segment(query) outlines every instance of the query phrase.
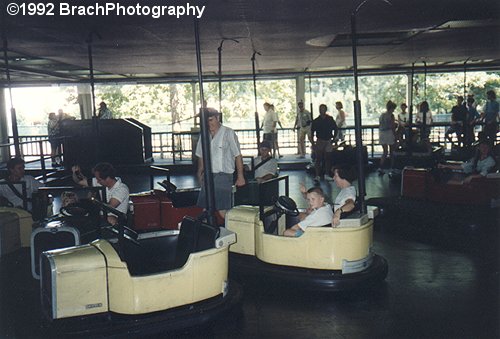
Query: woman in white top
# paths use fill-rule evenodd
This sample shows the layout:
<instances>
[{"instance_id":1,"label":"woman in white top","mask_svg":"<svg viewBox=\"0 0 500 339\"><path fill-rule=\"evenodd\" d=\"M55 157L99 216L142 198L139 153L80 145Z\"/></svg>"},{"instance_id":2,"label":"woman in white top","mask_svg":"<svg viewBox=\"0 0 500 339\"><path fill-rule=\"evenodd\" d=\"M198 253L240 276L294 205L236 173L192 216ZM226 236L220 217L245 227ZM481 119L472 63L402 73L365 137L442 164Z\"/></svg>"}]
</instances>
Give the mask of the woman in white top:
<instances>
[{"instance_id":1,"label":"woman in white top","mask_svg":"<svg viewBox=\"0 0 500 339\"><path fill-rule=\"evenodd\" d=\"M333 217L331 221L331 225L335 228L339 225L342 213L349 212L355 209L356 193L356 188L352 184L355 178L354 170L349 167L345 166L339 166L333 168L332 172L332 176L336 184L341 190L337 196L334 203L334 210Z\"/></svg>"},{"instance_id":2,"label":"woman in white top","mask_svg":"<svg viewBox=\"0 0 500 339\"><path fill-rule=\"evenodd\" d=\"M395 129L396 127L394 115L393 113L396 107L396 104L389 100L386 105L386 112L380 115L379 120L379 141L383 149L383 153L379 165L380 169L383 169L384 164L387 157L388 157L388 152L391 159L391 163L393 160L393 156L395 140Z\"/></svg>"},{"instance_id":3,"label":"woman in white top","mask_svg":"<svg viewBox=\"0 0 500 339\"><path fill-rule=\"evenodd\" d=\"M343 111L343 106L342 102L338 101L337 101L335 105L338 112L338 113L335 119L336 124L339 129L339 133L337 138L339 141L343 141L345 137L344 130L340 130L346 126L346 115L344 109Z\"/></svg>"}]
</instances>

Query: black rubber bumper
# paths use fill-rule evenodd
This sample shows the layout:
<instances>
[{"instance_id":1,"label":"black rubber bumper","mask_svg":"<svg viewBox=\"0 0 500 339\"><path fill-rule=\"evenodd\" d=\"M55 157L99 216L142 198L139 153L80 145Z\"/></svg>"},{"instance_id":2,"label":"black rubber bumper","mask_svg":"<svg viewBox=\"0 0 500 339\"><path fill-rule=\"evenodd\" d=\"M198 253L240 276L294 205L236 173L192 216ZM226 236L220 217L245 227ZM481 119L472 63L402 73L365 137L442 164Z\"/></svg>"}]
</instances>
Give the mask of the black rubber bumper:
<instances>
[{"instance_id":1,"label":"black rubber bumper","mask_svg":"<svg viewBox=\"0 0 500 339\"><path fill-rule=\"evenodd\" d=\"M86 337L127 337L139 335L143 336L152 334L173 332L186 330L190 328L207 326L219 318L241 306L242 288L238 283L231 281L225 298L221 295L193 304L181 306L173 309L140 315L125 315L110 313L85 317L77 317L57 320L45 325L46 335L66 335Z\"/></svg>"},{"instance_id":2,"label":"black rubber bumper","mask_svg":"<svg viewBox=\"0 0 500 339\"><path fill-rule=\"evenodd\" d=\"M242 281L246 281L249 279L254 279L279 286L291 286L307 290L322 291L345 291L366 288L376 285L385 279L388 273L388 265L386 259L378 255L374 255L371 265L364 270L356 273L344 274L339 270L327 270L300 268L266 263L253 256L230 253L230 272L233 277Z\"/></svg>"}]
</instances>

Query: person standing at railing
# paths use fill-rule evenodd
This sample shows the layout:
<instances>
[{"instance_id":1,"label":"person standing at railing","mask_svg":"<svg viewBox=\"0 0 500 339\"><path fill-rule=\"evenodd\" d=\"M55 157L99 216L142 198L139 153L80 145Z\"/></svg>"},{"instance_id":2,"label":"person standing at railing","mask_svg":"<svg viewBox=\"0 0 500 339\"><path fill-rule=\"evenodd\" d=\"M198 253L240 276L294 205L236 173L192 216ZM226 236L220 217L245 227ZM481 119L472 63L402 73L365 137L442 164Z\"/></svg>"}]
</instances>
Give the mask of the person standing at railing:
<instances>
[{"instance_id":1,"label":"person standing at railing","mask_svg":"<svg viewBox=\"0 0 500 339\"><path fill-rule=\"evenodd\" d=\"M62 166L63 164L62 157L61 159L62 154L63 134L62 136L61 125L62 125L64 120L75 120L76 118L66 113L64 113L62 109L59 109L57 118L58 120L58 127L56 137L57 135L57 139L59 142L59 151L58 155L60 160L59 159L59 163L55 164L58 166Z\"/></svg>"},{"instance_id":2,"label":"person standing at railing","mask_svg":"<svg viewBox=\"0 0 500 339\"><path fill-rule=\"evenodd\" d=\"M265 112L262 124L263 135L263 139L269 141L273 147L273 158L276 154L276 143L277 127L278 119L277 115L274 110L274 106L267 102L263 104Z\"/></svg>"},{"instance_id":3,"label":"person standing at railing","mask_svg":"<svg viewBox=\"0 0 500 339\"><path fill-rule=\"evenodd\" d=\"M466 103L467 113L467 120L465 134L465 145L470 146L475 140L475 135L474 131L477 123L480 119L480 115L477 110L474 104L475 100L473 96L469 95L466 100L467 104Z\"/></svg>"},{"instance_id":4,"label":"person standing at railing","mask_svg":"<svg viewBox=\"0 0 500 339\"><path fill-rule=\"evenodd\" d=\"M211 138L210 145L212 172L214 179L214 184L215 208L222 219L224 219L226 211L232 207L232 196L233 174L236 168L237 174L237 178L234 184L238 187L245 185L244 169L240 146L237 135L231 128L221 125L219 118L219 112L214 109L206 109L206 114L208 117L208 127ZM201 185L201 189L197 205L203 208L207 209L207 202L205 188L203 184L203 177L204 171L201 139L199 139L197 145L195 153L199 160L197 173L198 179Z\"/></svg>"},{"instance_id":5,"label":"person standing at railing","mask_svg":"<svg viewBox=\"0 0 500 339\"><path fill-rule=\"evenodd\" d=\"M496 135L498 130L499 108L499 104L496 100L496 93L492 90L487 91L487 101L483 108L482 117L484 120L485 125L483 130L486 136L491 139L494 143L496 140Z\"/></svg>"},{"instance_id":6,"label":"person standing at railing","mask_svg":"<svg viewBox=\"0 0 500 339\"><path fill-rule=\"evenodd\" d=\"M313 140L311 130L312 116L310 112L304 108L304 104L302 100L298 104L298 108L297 115L294 126L294 130L298 130L298 150L299 158L305 158L306 150L305 143L305 139L307 135L307 137L311 144L313 144Z\"/></svg>"},{"instance_id":7,"label":"person standing at railing","mask_svg":"<svg viewBox=\"0 0 500 339\"><path fill-rule=\"evenodd\" d=\"M331 158L333 150L332 139L335 140L338 133L338 128L333 117L327 114L327 107L324 103L319 106L319 117L313 120L311 128L312 134L316 136L316 139L313 143L313 147L316 155L315 164L315 170L316 176L314 180L317 185L320 181L324 177L325 173L329 173L330 171L332 159Z\"/></svg>"},{"instance_id":8,"label":"person standing at railing","mask_svg":"<svg viewBox=\"0 0 500 339\"><path fill-rule=\"evenodd\" d=\"M457 96L457 104L452 108L451 113L451 125L447 130L445 134L446 137L453 147L454 145L451 135L455 133L457 137L458 143L459 145L463 143L462 135L465 133L464 126L466 125L467 117L467 113L468 113L467 109L463 104L464 98L461 96Z\"/></svg>"},{"instance_id":9,"label":"person standing at railing","mask_svg":"<svg viewBox=\"0 0 500 339\"><path fill-rule=\"evenodd\" d=\"M338 101L337 101L335 105L338 112L335 121L339 130L337 141L343 141L345 137L344 132L343 130L340 130L346 126L346 114L344 110L343 111L343 106L342 102Z\"/></svg>"},{"instance_id":10,"label":"person standing at railing","mask_svg":"<svg viewBox=\"0 0 500 339\"><path fill-rule=\"evenodd\" d=\"M278 139L278 124L280 128L283 129L283 127L279 118L278 114L276 112L275 107L272 103L270 109L275 112L276 117L277 119L277 123L274 128L273 133L273 137L274 141L273 148L275 151L273 154L273 157L277 156L275 155L277 154L279 158L280 158L284 157L280 154Z\"/></svg>"},{"instance_id":11,"label":"person standing at railing","mask_svg":"<svg viewBox=\"0 0 500 339\"><path fill-rule=\"evenodd\" d=\"M105 102L101 102L100 105L100 107L98 111L98 118L102 120L107 119L113 119L113 114L109 108L108 108L106 103Z\"/></svg>"},{"instance_id":12,"label":"person standing at railing","mask_svg":"<svg viewBox=\"0 0 500 339\"><path fill-rule=\"evenodd\" d=\"M399 145L402 145L405 136L405 132L408 125L409 117L408 119L407 107L408 107L406 103L402 103L400 106L401 112L399 113L398 114L396 122L397 122L396 137L397 141Z\"/></svg>"},{"instance_id":13,"label":"person standing at railing","mask_svg":"<svg viewBox=\"0 0 500 339\"><path fill-rule=\"evenodd\" d=\"M395 133L396 123L395 118L393 113L396 107L397 107L395 103L389 100L386 105L386 112L380 115L379 120L379 141L383 149L383 153L380 160L379 169L379 174L384 174L383 170L385 162L389 155L391 162L391 169L392 167L395 141Z\"/></svg>"},{"instance_id":14,"label":"person standing at railing","mask_svg":"<svg viewBox=\"0 0 500 339\"><path fill-rule=\"evenodd\" d=\"M59 120L55 112L49 113L49 118L47 126L48 137L51 148L51 155L52 167L60 166L60 163L58 161L58 157L60 157L61 149L61 141L59 137L60 131L59 132L60 127L59 126Z\"/></svg>"},{"instance_id":15,"label":"person standing at railing","mask_svg":"<svg viewBox=\"0 0 500 339\"><path fill-rule=\"evenodd\" d=\"M420 139L421 143L425 146L428 152L431 152L432 148L429 137L430 139L431 126L433 122L432 112L430 110L429 105L427 101L423 101L419 106L419 110L416 117L416 123L420 125Z\"/></svg>"}]
</instances>

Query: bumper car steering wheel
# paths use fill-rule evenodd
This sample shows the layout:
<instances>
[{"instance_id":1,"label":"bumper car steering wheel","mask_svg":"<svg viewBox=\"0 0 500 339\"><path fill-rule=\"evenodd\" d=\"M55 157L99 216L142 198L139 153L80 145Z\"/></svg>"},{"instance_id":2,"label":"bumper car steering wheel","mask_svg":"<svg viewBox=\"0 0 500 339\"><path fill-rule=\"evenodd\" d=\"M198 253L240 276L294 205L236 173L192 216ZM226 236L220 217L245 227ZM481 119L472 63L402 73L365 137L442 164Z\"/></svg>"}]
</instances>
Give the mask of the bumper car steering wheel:
<instances>
[{"instance_id":1,"label":"bumper car steering wheel","mask_svg":"<svg viewBox=\"0 0 500 339\"><path fill-rule=\"evenodd\" d=\"M73 203L71 204L66 205L68 206L61 207L60 212L61 215L69 217L82 217L89 216L90 212L89 207L79 203Z\"/></svg>"},{"instance_id":2,"label":"bumper car steering wheel","mask_svg":"<svg viewBox=\"0 0 500 339\"><path fill-rule=\"evenodd\" d=\"M277 200L274 206L278 209L277 210L287 215L294 216L300 215L299 214L299 210L298 212L297 206L294 200L286 196L280 196Z\"/></svg>"}]
</instances>

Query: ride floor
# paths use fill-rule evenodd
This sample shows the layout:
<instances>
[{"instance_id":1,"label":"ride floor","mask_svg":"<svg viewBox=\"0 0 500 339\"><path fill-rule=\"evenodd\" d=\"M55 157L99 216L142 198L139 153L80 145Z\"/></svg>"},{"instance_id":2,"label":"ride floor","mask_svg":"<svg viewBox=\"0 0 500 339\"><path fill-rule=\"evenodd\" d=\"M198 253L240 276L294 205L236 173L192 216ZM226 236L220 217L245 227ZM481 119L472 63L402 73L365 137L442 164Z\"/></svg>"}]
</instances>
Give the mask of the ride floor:
<instances>
[{"instance_id":1,"label":"ride floor","mask_svg":"<svg viewBox=\"0 0 500 339\"><path fill-rule=\"evenodd\" d=\"M270 286L259 280L242 282L244 293L241 309L221 318L210 328L197 328L179 333L160 333L153 337L162 338L496 338L500 337L499 312L500 307L499 288L498 214L493 218L496 230L488 236L477 236L477 232L482 232L483 228L472 227L467 231L447 238L440 230L440 241L436 241L428 225L418 228L409 212L407 218L391 218L390 208L385 208L386 213L375 220L374 252L385 257L389 264L389 273L386 279L380 286L367 290L345 293L313 293L295 289L291 286ZM38 282L31 277L28 250L22 250L0 258L0 338L43 338L40 330L41 320L38 290ZM399 184L372 172L367 178L367 198L385 197L389 204L399 193ZM307 187L312 186L312 178L303 171L286 171L281 174L290 176L290 196L303 208L306 204L299 192L299 182L304 181ZM148 190L149 180L147 176L123 176L133 192ZM179 187L192 187L197 185L193 175L173 176L172 181ZM325 181L320 184L328 194L335 196L338 191L333 181ZM453 228L448 226L445 232L454 232ZM468 243L468 237L476 240ZM422 232L427 232L427 236L422 236Z\"/></svg>"}]
</instances>

